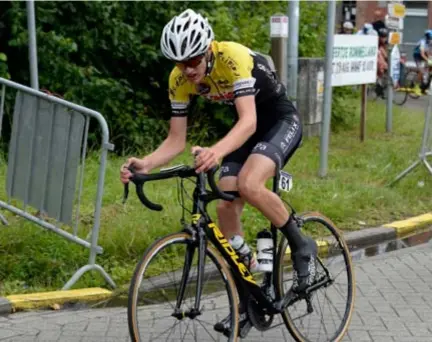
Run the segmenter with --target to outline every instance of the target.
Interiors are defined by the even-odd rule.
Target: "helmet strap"
[[[205,74],[205,76],[208,76],[210,73],[212,69],[214,62],[214,55],[210,50],[209,53],[208,58],[206,55],[207,64]]]

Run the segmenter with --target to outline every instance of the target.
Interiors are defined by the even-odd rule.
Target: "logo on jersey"
[[[208,84],[202,83],[201,83],[197,85],[197,88],[198,94],[203,95],[205,95],[209,93],[211,88]]]
[[[244,79],[234,82],[233,86],[233,90],[236,91],[243,89],[252,88],[254,87],[256,81],[255,78],[247,78],[249,79]]]
[[[219,52],[219,56],[222,62],[228,66],[232,71],[237,71],[238,64],[237,63],[235,60],[228,56],[227,57],[223,55],[224,54]]]
[[[170,84],[169,94],[173,97],[174,97],[177,89],[185,83],[186,83],[186,79],[183,74],[180,74],[176,76],[173,81],[172,84]]]
[[[218,102],[220,102],[228,104],[233,104],[234,94],[233,92],[226,92],[228,93],[216,94],[208,94],[204,95],[204,97],[211,101]]]
[[[225,89],[230,88],[231,86],[230,82],[228,80],[222,79],[216,82],[219,87]]]

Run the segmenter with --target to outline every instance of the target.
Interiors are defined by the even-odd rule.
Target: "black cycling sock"
[[[302,233],[295,220],[294,220],[291,215],[288,220],[285,224],[285,225],[280,228],[280,230],[284,235],[287,239],[292,252],[295,252],[299,247],[303,246],[306,242],[305,236]]]

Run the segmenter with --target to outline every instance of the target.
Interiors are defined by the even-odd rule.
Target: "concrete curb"
[[[50,307],[55,304],[62,304],[70,302],[82,302],[106,299],[113,296],[115,292],[100,288],[83,288],[85,289],[65,290],[29,294],[15,295],[4,297],[0,297],[0,315],[12,313],[17,311]],[[356,249],[365,247],[387,241],[405,237],[423,229],[432,224],[432,213],[427,213],[422,215],[399,221],[392,222],[375,228],[369,228],[344,234],[344,237],[350,249]],[[325,243],[325,242],[319,246],[325,248]]]
[[[89,288],[69,290],[63,290],[28,294],[12,295],[5,297],[0,297],[0,314],[7,314],[22,310],[26,310],[50,307],[55,304],[62,304],[70,302],[82,302],[105,299],[113,296],[113,292],[103,288]]]

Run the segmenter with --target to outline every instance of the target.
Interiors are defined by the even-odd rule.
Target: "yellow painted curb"
[[[10,302],[13,309],[16,310],[31,309],[45,307],[55,304],[60,304],[71,301],[84,300],[98,300],[107,298],[112,296],[112,291],[101,288],[85,288],[83,289],[65,290],[46,292],[28,294],[14,295],[7,296],[6,299]]]
[[[325,255],[328,251],[329,245],[328,241],[324,240],[315,240],[317,244],[318,248],[318,254],[321,255]],[[290,247],[287,247],[285,254],[288,255],[292,254],[291,253]]]
[[[404,236],[428,224],[432,224],[432,213],[427,213],[422,215],[421,215],[404,220],[396,221],[383,225],[383,227],[390,228],[394,228],[398,237]]]

